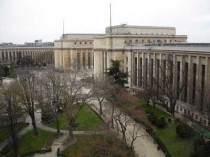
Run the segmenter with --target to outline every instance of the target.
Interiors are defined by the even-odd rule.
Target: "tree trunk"
[[[102,104],[103,103],[99,102],[100,108],[100,114],[101,116],[103,112],[102,109]]]
[[[72,117],[69,122],[69,141],[70,141],[74,140],[73,134],[73,130],[74,120]]]
[[[175,106],[176,102],[174,105],[174,102],[170,102],[170,111],[172,118],[175,118],[175,113],[174,115],[175,110]]]
[[[134,137],[131,142],[131,147],[130,145],[131,149],[131,150],[135,150],[134,149],[133,145],[135,140]]]
[[[60,129],[59,118],[59,114],[57,110],[56,115],[56,123],[57,133],[60,133]]]
[[[12,135],[12,143],[14,151],[14,153],[15,157],[18,157],[18,140],[17,135],[13,134],[15,135]]]
[[[10,129],[11,133],[12,143],[13,148],[15,157],[18,157],[18,141],[16,132],[14,126],[13,122],[13,118],[11,116],[10,119]]]
[[[111,121],[111,127],[114,128],[114,106],[112,106]]]
[[[38,134],[38,132],[35,118],[34,111],[31,115],[32,124],[34,132],[34,136],[37,136]]]

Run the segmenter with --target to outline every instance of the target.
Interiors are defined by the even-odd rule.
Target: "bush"
[[[166,118],[162,117],[161,118],[156,120],[156,126],[160,128],[161,128],[165,127],[166,124],[165,119]]]
[[[176,131],[177,135],[178,135],[182,138],[189,138],[193,136],[194,132],[192,128],[186,124],[179,124],[176,129]]]
[[[168,118],[168,122],[171,123],[171,118]]]
[[[148,120],[153,124],[160,128],[165,127],[166,123],[165,118],[163,117],[159,118],[155,115],[154,114],[153,112],[152,114],[148,115]]]
[[[153,136],[153,137],[157,143],[158,144],[158,148],[161,148],[164,153],[165,153],[166,157],[171,157],[171,154],[170,153],[164,144],[160,139],[161,138],[156,137],[158,136]]]
[[[208,142],[206,143],[204,139],[201,137],[200,137],[196,139],[195,140],[193,144],[193,148],[194,147],[193,151],[190,156],[191,157],[209,157],[210,153],[210,151],[208,147]]]
[[[154,115],[154,112],[153,112],[148,109],[145,111],[147,114]]]
[[[180,119],[178,118],[176,118],[175,122],[178,123],[180,122]]]
[[[148,119],[152,124],[156,124],[157,118],[157,116],[153,115],[148,115]]]
[[[134,118],[134,121],[138,122],[136,123],[141,123],[145,127],[147,132],[152,136],[158,145],[157,149],[161,148],[165,154],[166,156],[167,157],[171,157],[171,155],[167,148],[166,147],[161,140],[157,137],[153,131],[153,127],[152,129],[149,125],[142,121],[138,118]],[[152,115],[148,115],[148,117],[149,119],[149,116],[153,116]]]
[[[8,154],[10,150],[10,146],[8,145],[7,145],[1,150],[0,154]]]

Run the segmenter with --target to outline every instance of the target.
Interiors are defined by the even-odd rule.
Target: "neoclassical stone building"
[[[93,68],[93,63],[94,59],[93,46],[94,45],[93,41],[94,37],[99,36],[101,35],[99,34],[64,34],[61,38],[60,40],[55,40],[54,45],[55,68],[71,68],[74,66],[78,68],[94,69]]]
[[[12,63],[16,64],[16,63],[19,58],[28,56],[32,58],[30,59],[33,59],[35,63],[39,63],[54,64],[53,46],[36,46],[12,45],[2,45],[4,46],[0,46],[0,64],[12,64]]]
[[[105,34],[96,35],[72,34],[64,35],[63,39],[55,41],[55,66],[58,68],[67,68],[75,64],[80,68],[85,67],[90,64],[90,62],[86,61],[86,54],[90,51],[91,57],[91,67],[94,66],[94,75],[100,75],[107,71],[110,66],[111,59],[116,60],[121,60],[122,65],[121,69],[129,73],[128,84],[131,90],[135,91],[144,88],[145,85],[143,81],[143,77],[147,76],[146,70],[148,66],[153,67],[152,75],[158,77],[158,71],[156,70],[158,66],[163,66],[165,61],[169,56],[172,57],[174,67],[173,70],[174,76],[173,74],[174,93],[179,88],[184,81],[186,84],[176,105],[176,111],[190,116],[208,126],[208,121],[207,112],[208,108],[205,95],[210,95],[210,44],[206,43],[187,43],[187,35],[176,35],[176,28],[172,27],[135,26],[123,25],[116,26],[108,27],[107,26]]]

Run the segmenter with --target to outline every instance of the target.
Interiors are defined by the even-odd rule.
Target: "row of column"
[[[93,54],[93,50],[91,49],[57,49],[54,51],[55,63],[55,67],[57,68],[61,68],[65,69],[66,68],[70,68],[75,67],[79,69],[81,68],[88,69],[93,69],[93,61],[94,57]]]
[[[208,94],[210,90],[210,56],[202,56],[182,55],[173,53],[175,54],[170,54],[173,58],[173,84],[174,92],[178,92],[177,90],[182,87],[183,84],[185,84],[179,99],[189,104],[194,105],[196,109],[201,111],[205,110],[207,102],[209,98]],[[144,87],[146,82],[144,81],[151,81],[147,79],[147,75],[153,75],[153,77],[160,77],[159,75],[160,71],[158,71],[158,66],[164,66],[164,62],[167,58],[169,54],[158,53],[132,52],[127,52],[127,55],[125,59],[126,64],[125,68],[129,75],[130,76],[128,80],[130,85],[133,87]],[[147,70],[151,68],[153,70]],[[170,71],[166,71],[166,73],[168,72]]]
[[[19,49],[13,50],[4,49],[0,50],[0,63],[5,63],[9,64],[13,62],[13,63],[17,61],[18,59],[22,57],[29,56],[37,63],[43,63],[52,64],[54,61],[53,53],[53,49],[38,49],[34,50],[28,49],[30,50],[23,50]]]

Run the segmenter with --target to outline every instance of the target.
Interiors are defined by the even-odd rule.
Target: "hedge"
[[[50,149],[44,150],[37,150],[30,152],[27,153],[21,156],[25,157],[28,157],[36,153],[43,154],[49,152],[51,152],[51,147]]]
[[[148,133],[152,136],[155,141],[164,153],[165,153],[166,157],[172,157],[170,153],[164,144],[159,137],[156,136],[154,132],[152,127],[151,127],[147,124],[139,119],[135,117],[136,118],[133,118],[135,122],[142,124],[145,128]]]

